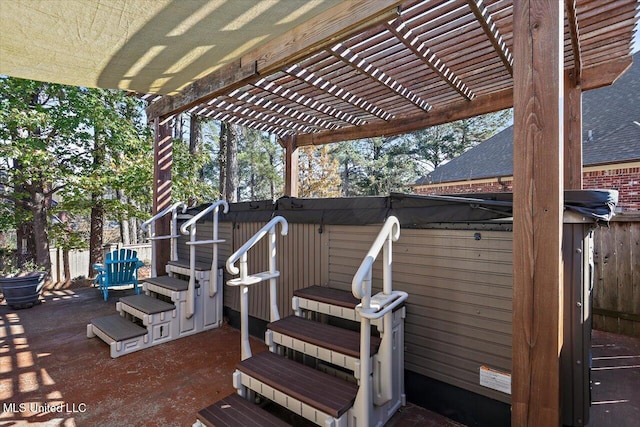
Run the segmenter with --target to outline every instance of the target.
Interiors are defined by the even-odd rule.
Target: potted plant
[[[9,306],[15,309],[29,308],[39,303],[39,296],[43,288],[45,280],[46,272],[38,271],[35,266],[25,265],[22,269],[15,271],[6,268],[0,275],[0,291],[4,296],[4,298]]]

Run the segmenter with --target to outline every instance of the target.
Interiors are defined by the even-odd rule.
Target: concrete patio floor
[[[2,407],[0,426],[187,426],[194,423],[196,412],[234,391],[231,374],[240,358],[240,340],[239,331],[227,326],[115,359],[110,359],[108,346],[97,338],[86,339],[86,325],[91,318],[115,313],[115,303],[120,296],[131,294],[132,290],[110,292],[109,302],[104,302],[95,288],[79,288],[44,292],[42,304],[23,310],[11,310],[4,302],[0,303],[0,400]],[[589,427],[635,427],[640,416],[640,339],[594,331],[593,403]],[[409,404],[389,422],[388,426],[454,427],[462,425],[422,408]],[[254,352],[266,350],[264,343],[254,339],[252,345]],[[307,424],[293,420],[298,426]]]
[[[0,305],[0,400],[2,407],[0,426],[35,425],[40,426],[189,426],[195,421],[197,411],[235,391],[232,385],[232,374],[235,365],[240,359],[240,333],[229,325],[114,359],[109,358],[109,347],[97,338],[87,339],[86,326],[91,318],[115,313],[115,301],[133,291],[110,291],[109,302],[104,302],[95,288],[46,291],[42,303],[29,309],[13,310],[3,301]],[[387,424],[394,426],[457,426],[461,425],[417,406],[408,405]],[[253,352],[267,350],[263,343],[254,339],[252,344]]]

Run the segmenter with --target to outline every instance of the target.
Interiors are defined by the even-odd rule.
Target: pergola
[[[507,108],[514,107],[514,244],[512,426],[557,426],[561,424],[559,358],[562,342],[562,233],[563,189],[581,189],[581,92],[613,83],[631,64],[630,47],[640,5],[636,0],[354,0],[348,1],[326,0],[167,1],[41,1],[1,2],[0,74],[79,85],[127,89],[151,95],[147,114],[155,129],[154,211],[158,211],[171,204],[171,117],[184,111],[276,134],[286,150],[286,194],[297,196],[297,147],[384,135],[393,135]]]

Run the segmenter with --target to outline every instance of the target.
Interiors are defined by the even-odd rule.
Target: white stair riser
[[[271,351],[275,351],[275,344],[298,351],[304,354],[349,370],[354,373],[358,372],[357,364],[359,364],[359,359],[322,347],[300,340],[279,332],[269,330],[265,335],[266,344],[270,347]]]

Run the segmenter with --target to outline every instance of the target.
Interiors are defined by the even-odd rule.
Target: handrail
[[[195,278],[196,256],[196,247],[193,243],[197,241],[196,228],[197,221],[209,212],[213,211],[213,238],[212,242],[213,246],[212,262],[209,279],[209,296],[214,297],[217,291],[218,246],[218,211],[220,206],[223,206],[223,212],[228,214],[229,208],[228,203],[223,200],[219,200],[197,214],[184,223],[183,223],[179,230],[184,234],[190,235],[190,266],[189,282],[187,292],[186,319],[191,318],[195,312]]]
[[[177,260],[177,209],[182,206],[182,213],[185,213],[188,207],[184,202],[180,201],[173,204],[165,208],[140,225],[144,231],[149,231],[152,249],[151,277],[157,277],[157,269],[156,265],[157,251],[157,247],[156,240],[163,238],[171,238],[171,245],[170,260]],[[155,222],[168,213],[171,213],[170,235],[166,236],[155,236]],[[149,230],[148,229],[149,224],[151,229]]]
[[[233,275],[240,274],[238,279],[229,280],[227,284],[233,286],[240,286],[241,337],[241,357],[243,361],[251,356],[251,349],[249,340],[248,325],[249,318],[248,287],[253,284],[269,279],[270,307],[270,321],[273,322],[280,319],[277,303],[277,298],[276,277],[280,276],[276,268],[276,233],[275,228],[279,222],[281,225],[281,235],[285,236],[288,232],[288,224],[285,218],[281,216],[276,216],[256,233],[227,259],[226,264],[227,271]],[[249,276],[247,271],[248,265],[247,258],[247,254],[250,249],[268,233],[269,235],[269,271],[266,273],[259,273],[253,276]],[[240,259],[239,268],[234,265]]]
[[[185,235],[189,234],[187,228],[191,226],[197,222],[201,218],[205,215],[213,210],[223,206],[223,213],[227,214],[229,210],[229,206],[227,202],[223,200],[219,200],[197,214],[181,225],[180,230]],[[214,214],[214,223],[217,223],[218,221],[217,215]]]
[[[384,263],[383,266],[383,293],[388,294],[392,291],[391,280],[391,243],[398,240],[400,235],[400,225],[398,219],[394,216],[390,216],[386,221],[368,252],[357,271],[352,280],[352,292],[355,297],[362,300],[367,305],[362,308],[368,309],[371,296],[371,275],[372,267],[380,251],[383,250]]]
[[[183,208],[182,214],[186,212],[188,206],[184,202],[180,201],[181,202],[177,202],[170,206],[157,213],[149,219],[141,224],[142,231],[148,231],[148,225],[154,223],[158,219],[170,212],[176,211],[181,205]]]
[[[226,264],[227,271],[232,274],[236,274],[241,273],[241,279],[242,277],[242,264],[240,265],[240,269],[234,266],[235,262],[239,260],[243,256],[245,256],[249,249],[250,249],[269,232],[275,229],[275,225],[278,223],[282,224],[281,235],[287,235],[288,231],[288,223],[284,217],[280,216],[276,216],[256,233],[227,259]]]
[[[384,354],[387,358],[391,357],[393,341],[392,336],[392,310],[400,305],[408,296],[405,292],[392,290],[392,243],[400,238],[400,224],[396,216],[390,216],[385,222],[378,235],[366,255],[352,280],[352,294],[362,302],[355,308],[360,316],[360,357],[359,388],[357,400],[360,401],[357,419],[365,425],[370,425],[370,414],[367,408],[372,408],[374,400],[371,380],[372,364],[370,354],[371,332],[371,320],[382,318],[382,330],[384,334],[379,350],[379,354]],[[377,405],[382,405],[392,399],[392,369],[389,362],[380,367],[379,380],[381,384],[380,390],[375,399]],[[372,269],[374,262],[382,249],[383,255],[383,292],[374,297],[378,307],[371,308]]]

